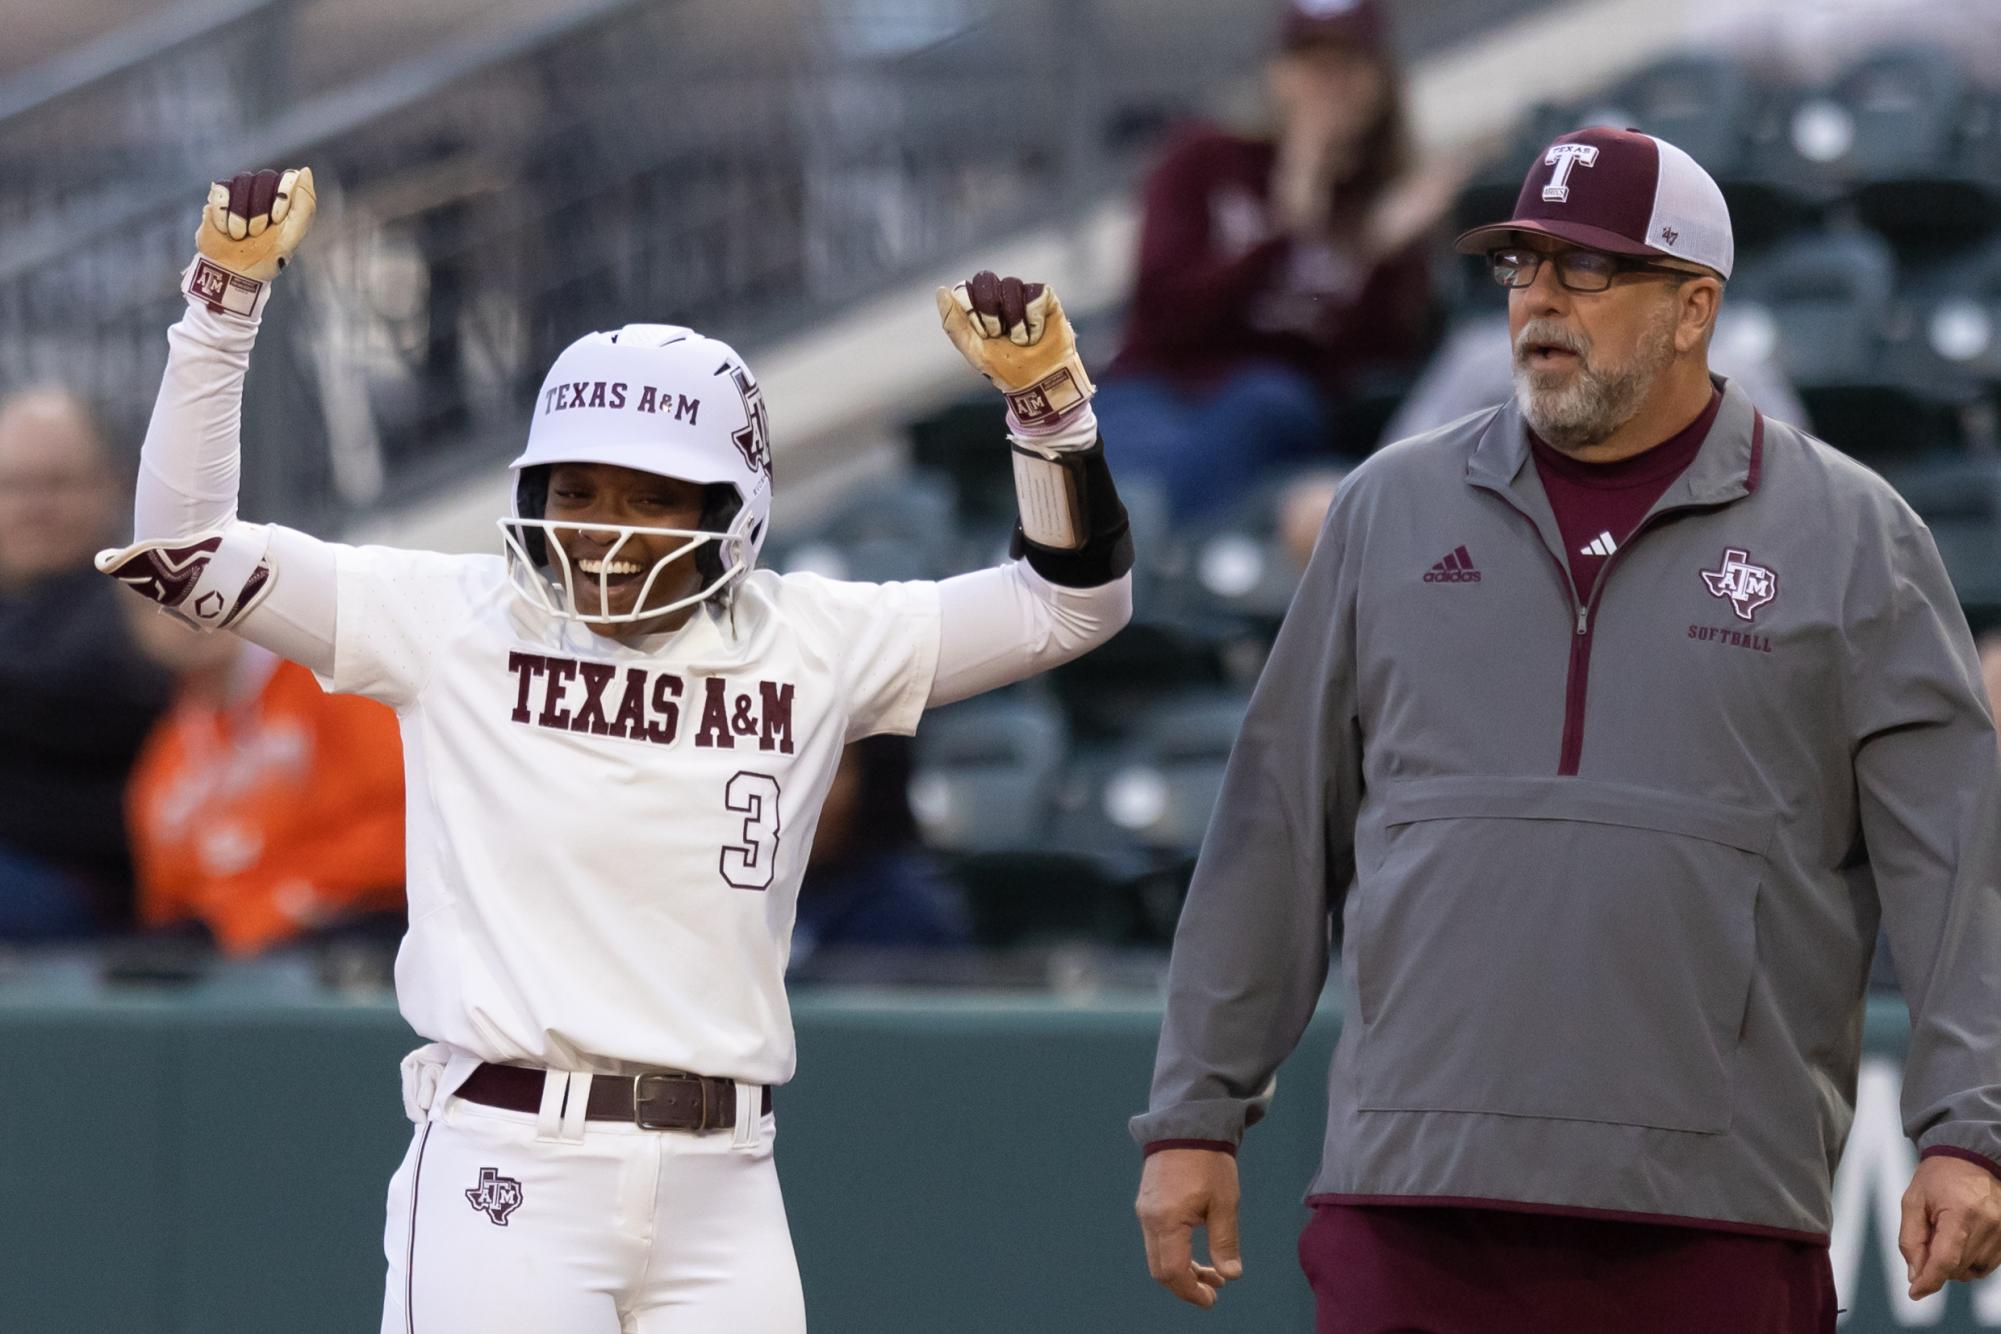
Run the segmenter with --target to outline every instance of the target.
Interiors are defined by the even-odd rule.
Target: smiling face
[[[548,537],[568,559],[576,611],[584,616],[623,615],[647,608],[664,607],[698,592],[703,583],[687,533],[701,530],[707,492],[705,485],[600,462],[551,464],[543,517],[554,524],[586,526],[554,528]],[[614,624],[589,623],[594,632],[621,640],[676,628],[693,613],[690,606],[653,617]],[[645,608],[639,606],[640,593],[656,563],[673,556],[646,592]],[[679,531],[623,534],[612,529],[624,527]],[[552,554],[549,567],[560,577],[560,560]]]

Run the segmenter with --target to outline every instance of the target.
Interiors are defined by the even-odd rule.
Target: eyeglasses
[[[1525,288],[1534,282],[1545,259],[1554,263],[1558,283],[1568,290],[1587,293],[1607,290],[1619,274],[1633,272],[1663,273],[1683,282],[1703,275],[1676,268],[1592,250],[1578,249],[1566,250],[1553,255],[1525,248],[1508,248],[1490,251],[1488,257],[1494,280],[1506,289]]]

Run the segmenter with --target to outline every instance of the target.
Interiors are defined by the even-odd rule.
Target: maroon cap
[[[1715,181],[1682,150],[1658,138],[1630,130],[1594,127],[1564,135],[1548,146],[1531,165],[1510,220],[1472,229],[1459,237],[1455,248],[1464,253],[1478,253],[1506,243],[1511,233],[1540,233],[1584,247],[1621,255],[1680,259],[1709,267],[1728,278],[1735,250],[1727,207]]]
[[[1347,43],[1373,52],[1382,49],[1386,33],[1382,12],[1377,0],[1289,0],[1281,36],[1281,45],[1288,50],[1324,43]]]

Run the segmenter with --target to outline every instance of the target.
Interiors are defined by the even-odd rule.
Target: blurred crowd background
[[[0,6],[0,952],[85,948],[112,976],[186,977],[216,956],[302,950],[340,981],[382,986],[400,930],[402,788],[393,718],[229,637],[194,638],[90,572],[90,554],[126,533],[131,481],[206,180],[243,168],[311,164],[320,186],[320,221],[266,316],[244,404],[244,515],[352,540],[492,551],[529,400],[553,354],[580,332],[636,320],[686,323],[735,343],[764,380],[777,449],[772,565],[859,579],[937,578],[999,558],[1014,512],[999,406],[932,329],[930,288],[986,266],[1056,283],[1076,320],[1139,552],[1136,622],[1110,646],[1046,678],[928,716],[920,735],[853,747],[828,805],[800,906],[794,972],[815,978],[1022,984],[1157,973],[1244,704],[1339,477],[1380,443],[1440,424],[1510,394],[1503,292],[1449,238],[1510,208],[1532,151],[1588,122],[1637,127],[1685,147],[1724,187],[1739,245],[1713,361],[1762,405],[1885,471],[1933,527],[2001,692],[2001,7],[1978,0],[1586,0],[430,0],[73,0],[62,6]]]

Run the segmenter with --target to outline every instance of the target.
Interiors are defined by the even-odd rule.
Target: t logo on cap
[[[1720,189],[1699,164],[1674,145],[1637,131],[1595,125],[1563,135],[1531,158],[1511,218],[1469,229],[1454,244],[1464,254],[1486,254],[1498,247],[1519,245],[1524,234],[1549,236],[1577,247],[1644,259],[1672,258],[1708,268],[1727,281],[1735,254],[1728,210]],[[1572,184],[1577,168],[1590,168],[1589,188],[1572,197]]]
[[[1568,179],[1574,166],[1581,165],[1588,168],[1594,165],[1599,154],[1598,146],[1579,143],[1558,143],[1548,148],[1544,156],[1544,164],[1554,166],[1550,181],[1543,186],[1540,197],[1547,202],[1566,202],[1569,194]]]

